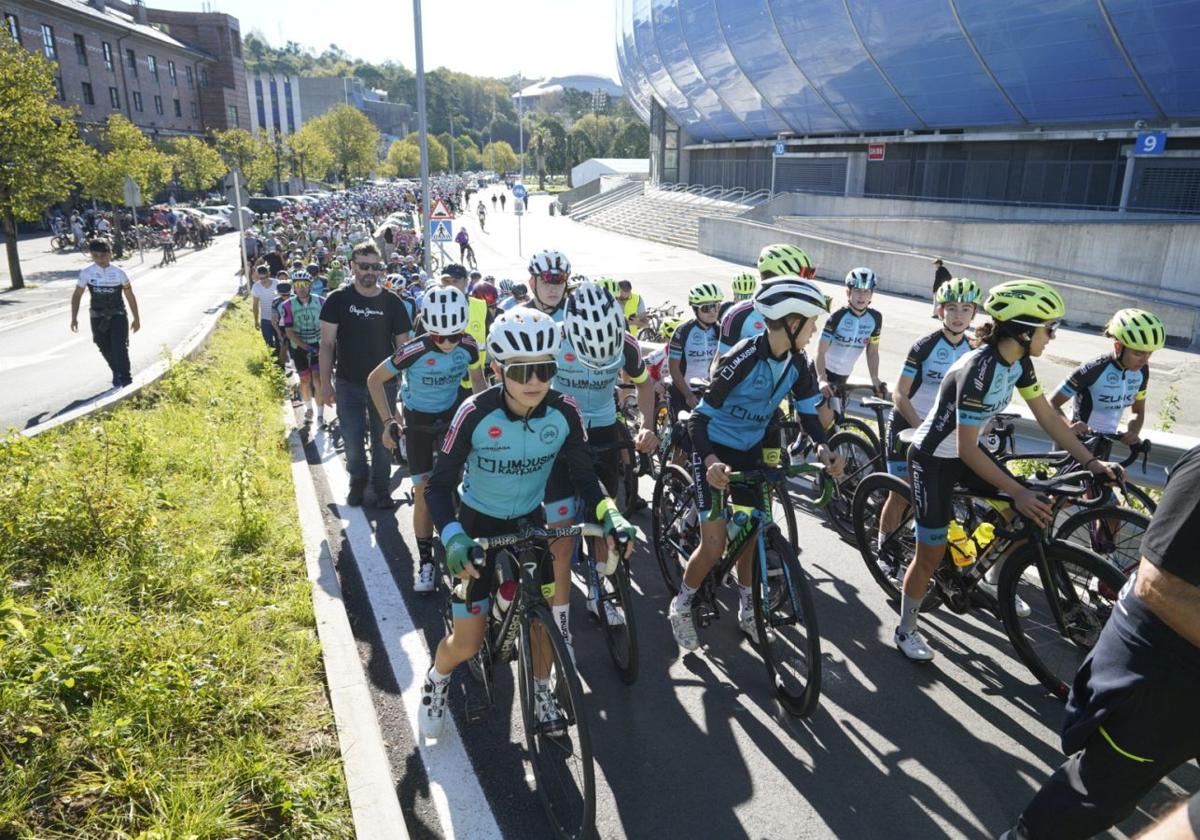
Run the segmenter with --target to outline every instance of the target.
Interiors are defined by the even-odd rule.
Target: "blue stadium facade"
[[[697,183],[733,180],[746,187],[763,187],[771,144],[787,137],[789,154],[830,155],[882,140],[888,144],[885,159],[866,166],[866,193],[1113,206],[1119,200],[1128,148],[1140,128],[1168,130],[1170,155],[1158,161],[1172,169],[1191,169],[1183,154],[1200,148],[1200,0],[618,0],[618,66],[630,100],[651,126],[657,178]],[[837,166],[827,184],[815,175],[831,168],[788,157],[804,188],[811,168],[809,188],[840,190]],[[987,163],[986,184],[954,177],[956,164]],[[1200,201],[1200,183],[1195,196],[1177,195],[1176,202]]]

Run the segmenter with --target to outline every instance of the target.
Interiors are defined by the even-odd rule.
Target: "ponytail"
[[[975,334],[971,344],[972,348],[977,349],[983,345],[996,346],[1002,338],[1012,338],[1018,341],[1027,350],[1034,328],[1027,325],[1008,322],[1002,322],[992,319],[975,330]]]

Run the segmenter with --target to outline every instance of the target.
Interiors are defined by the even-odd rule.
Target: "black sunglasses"
[[[383,271],[386,266],[381,263],[365,263],[356,261],[355,264],[360,270],[367,271]]]
[[[699,312],[706,313],[710,313],[717,310],[719,308],[719,304],[713,303],[708,303],[704,304],[700,304],[695,307]]]
[[[557,372],[557,364],[553,360],[543,362],[533,362],[506,364],[502,365],[503,373],[516,384],[527,384],[532,378],[536,378],[543,382],[548,383],[553,379]]]

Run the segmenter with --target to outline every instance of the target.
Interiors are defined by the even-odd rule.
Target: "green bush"
[[[86,418],[31,440],[15,435],[0,439],[0,694],[0,837],[341,837],[353,834],[336,736],[326,698],[280,408],[284,384],[245,312],[238,309],[222,323],[199,360],[179,363],[158,385],[102,417]]]

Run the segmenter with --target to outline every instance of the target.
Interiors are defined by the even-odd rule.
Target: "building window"
[[[163,100],[161,95],[154,95],[154,105],[156,114],[163,115],[164,111],[163,106]]]
[[[105,69],[110,72],[114,70],[112,49],[108,42],[102,42],[102,50],[104,61]]]
[[[208,72],[206,67],[200,69],[200,83],[201,87],[209,87],[209,81]]]
[[[127,64],[132,76],[136,78],[138,74],[137,64],[135,52],[131,47],[127,51]]]
[[[82,94],[84,105],[95,105],[93,89],[91,84],[87,82],[82,82]]]
[[[272,76],[269,81],[270,98],[272,117],[272,128],[277,133],[281,131],[281,124],[279,103],[280,98],[276,79]]]
[[[54,83],[56,94],[56,99],[59,101],[65,101],[66,98],[61,75],[54,75]]]
[[[292,88],[289,77],[284,79],[284,90],[285,108],[287,124],[287,129],[290,134],[295,132],[293,103]]]
[[[187,84],[189,88],[194,86],[193,70],[191,66],[185,66],[185,72]]]
[[[41,28],[43,50],[46,58],[53,60],[57,60],[57,53],[53,27],[42,23]]]
[[[227,112],[228,118],[228,124],[236,128],[240,127],[239,114],[237,106],[230,105]]]
[[[181,101],[177,98],[173,99],[174,117],[182,117]]]
[[[148,68],[151,75],[155,80],[159,79],[158,67],[156,59],[154,55],[148,55],[147,60]]]
[[[240,36],[237,30],[231,30],[232,47],[234,55],[240,59],[242,57],[242,48]]]
[[[76,33],[74,36],[74,44],[79,64],[86,66],[88,62],[86,43],[83,35]]]
[[[110,100],[111,108],[114,110],[120,110],[120,99],[118,87],[109,87]]]
[[[7,13],[4,15],[5,27],[12,39],[19,44],[21,43],[21,37],[18,17],[15,14]]]
[[[190,109],[192,118],[194,119],[198,118],[198,109],[196,101],[190,101]]]
[[[143,104],[141,92],[135,91],[132,94],[132,98],[134,110],[139,113],[143,112]]]
[[[254,82],[258,123],[259,128],[266,127],[266,122],[264,98],[263,85],[261,78],[255,78]]]
[[[172,60],[168,60],[168,74],[172,85],[177,85],[177,75],[175,62]]]

